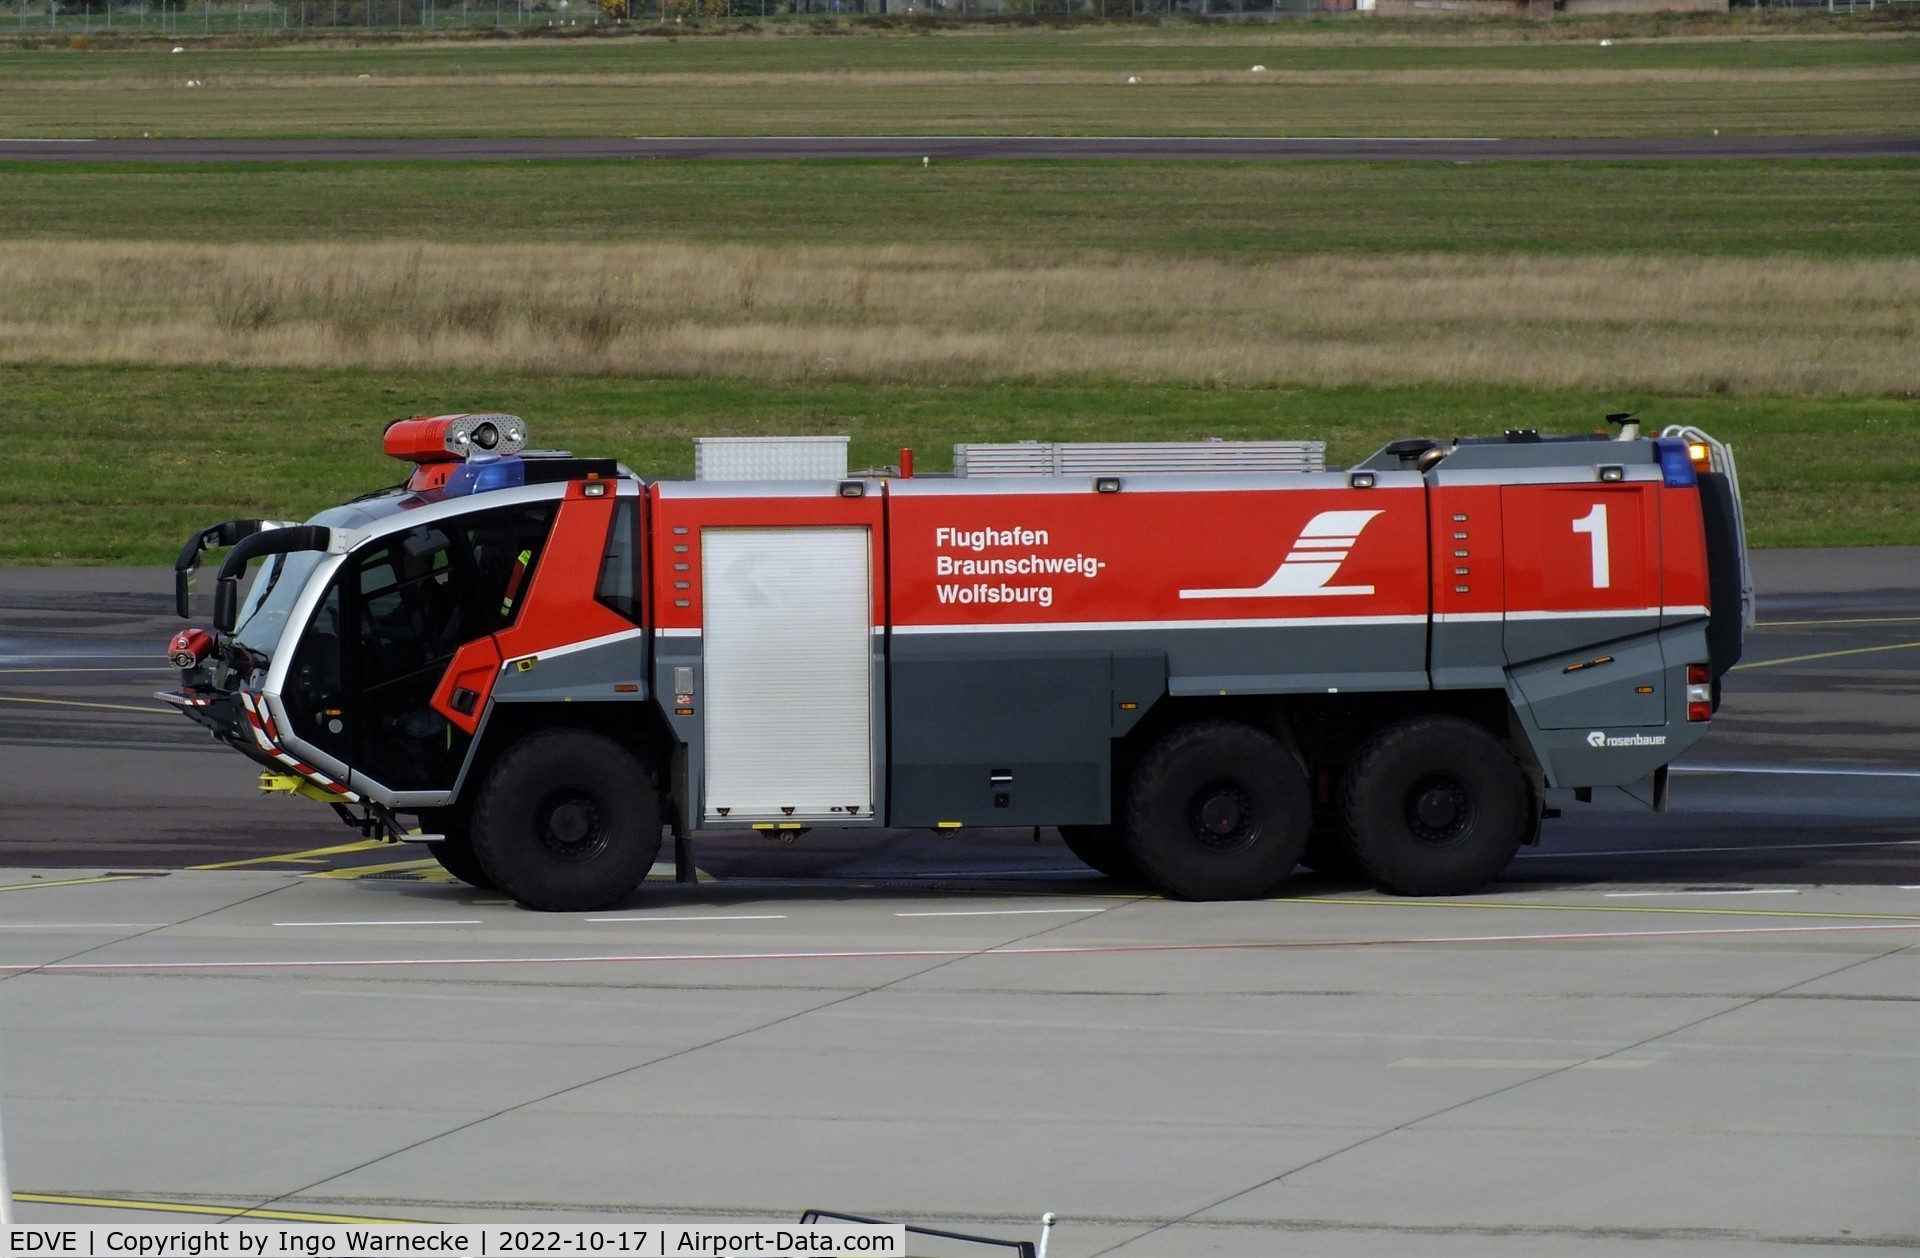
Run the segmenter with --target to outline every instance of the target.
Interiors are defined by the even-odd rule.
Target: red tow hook
[[[178,669],[187,670],[195,667],[211,653],[213,646],[213,638],[206,631],[196,628],[181,631],[170,640],[167,649],[169,662]]]

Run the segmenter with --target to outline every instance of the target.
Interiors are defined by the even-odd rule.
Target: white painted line
[[[292,921],[271,923],[276,927],[388,927],[411,926],[474,925],[482,924],[481,919],[420,919],[416,920],[322,921]]]
[[[1920,922],[1898,921],[1885,923],[1458,936],[1394,937],[1225,943],[922,949],[863,949],[777,952],[550,955],[125,962],[72,962],[0,965],[0,974],[32,972],[36,974],[144,972],[148,973],[348,969],[441,968],[482,966],[625,965],[706,962],[963,959],[1132,955],[1158,953],[1261,952],[1503,944],[1596,943],[1879,932],[1920,932]]]
[[[1874,841],[1844,841],[1828,843],[1810,843],[1673,848],[1624,849],[1554,853],[1550,852],[1524,852],[1519,854],[1519,859],[1567,859],[1597,857],[1695,854],[1836,848],[1866,848],[1920,845],[1920,840],[1878,840]]]
[[[1538,1059],[1493,1059],[1407,1058],[1390,1063],[1391,1067],[1402,1068],[1446,1069],[1607,1069],[1626,1070],[1643,1068],[1654,1064],[1651,1060],[1641,1059],[1630,1060]]]
[[[127,923],[121,922],[91,923],[50,922],[52,923],[0,923],[0,930],[109,929],[156,929],[171,925],[171,923]]]
[[[1606,898],[1637,898],[1705,896],[1766,895],[1782,894],[1797,895],[1799,890],[1791,888],[1765,888],[1761,889],[1711,889],[1672,891],[1612,892],[1604,893]]]
[[[606,923],[674,923],[685,922],[785,920],[785,914],[756,914],[752,915],[624,916],[595,916],[584,919],[589,922]]]
[[[1108,911],[1106,907],[1090,908],[1019,909],[1011,910],[928,911],[895,912],[894,916],[904,918],[967,917],[1014,915],[1063,914],[1090,914]]]
[[[1920,771],[1862,768],[1858,769],[1793,766],[1775,766],[1675,765],[1669,770],[1673,773],[1728,775],[1752,775],[1920,778]]]

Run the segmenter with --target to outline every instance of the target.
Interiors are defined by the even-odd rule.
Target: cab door
[[[1659,468],[1630,466],[1607,471],[1621,479],[1602,479],[1602,467],[1567,468],[1565,482],[1508,483],[1500,488],[1506,597],[1502,640],[1510,672],[1541,728],[1562,728],[1661,725],[1666,717],[1662,655],[1658,638],[1660,619]]]

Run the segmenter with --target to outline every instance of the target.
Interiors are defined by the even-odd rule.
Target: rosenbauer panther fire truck
[[[1752,614],[1738,492],[1730,450],[1693,428],[1646,438],[1626,415],[1617,434],[1398,440],[1347,470],[1327,470],[1317,442],[960,446],[954,475],[913,476],[911,465],[852,475],[833,439],[706,440],[695,480],[648,480],[615,461],[525,450],[526,426],[512,415],[458,415],[396,421],[385,449],[416,467],[407,483],[322,512],[307,523],[234,520],[195,533],[175,565],[182,617],[203,552],[224,545],[211,630],[184,629],[169,648],[182,685],[165,698],[266,769],[263,784],[325,800],[366,834],[423,842],[454,875],[540,910],[588,910],[628,897],[652,868],[667,828],[687,870],[696,831],[752,829],[789,839],[813,827],[1054,827],[1088,866],[1191,900],[1257,897],[1305,863],[1410,895],[1465,893],[1493,876],[1539,834],[1547,789],[1629,785],[1651,777],[1655,807],[1664,807],[1666,766],[1705,733]],[[243,601],[240,579],[264,560]]]

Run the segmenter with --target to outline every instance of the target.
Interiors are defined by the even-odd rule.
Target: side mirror
[[[228,553],[219,571],[215,591],[215,628],[219,633],[230,634],[236,629],[239,600],[238,584],[250,561],[268,555],[304,551],[325,551],[331,546],[332,530],[324,526],[300,525],[256,532],[239,540]]]

